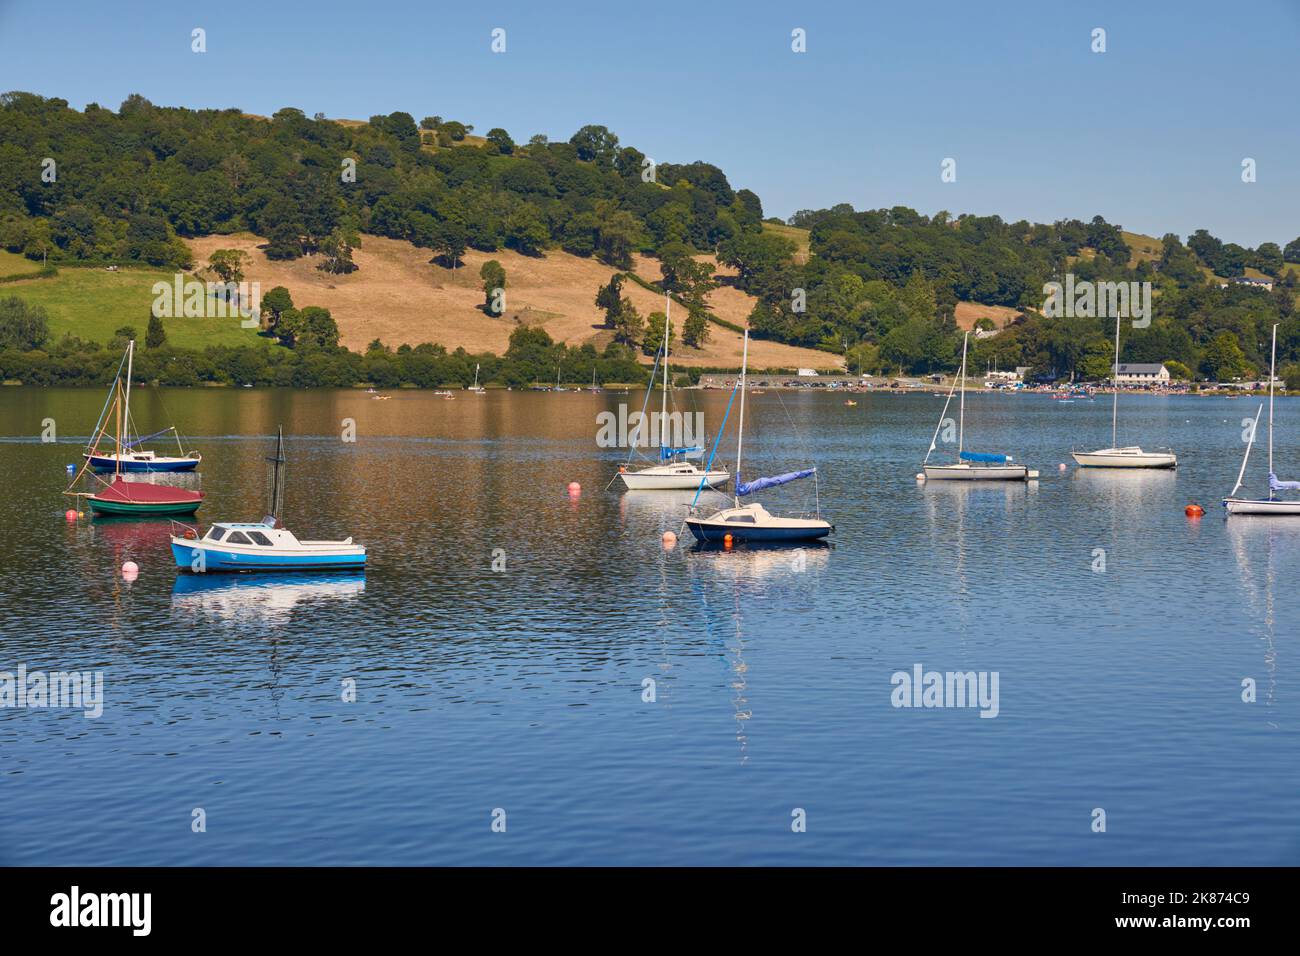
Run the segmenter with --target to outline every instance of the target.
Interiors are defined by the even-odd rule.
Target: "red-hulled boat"
[[[202,503],[204,493],[172,486],[140,482],[126,481],[118,474],[107,487],[87,497],[93,512],[99,514],[126,515],[192,515]]]

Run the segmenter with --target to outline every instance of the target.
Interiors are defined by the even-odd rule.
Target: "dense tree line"
[[[266,119],[228,110],[163,109],[134,94],[115,112],[92,104],[79,113],[62,100],[18,92],[0,95],[0,245],[39,261],[123,261],[170,267],[192,266],[184,237],[249,230],[266,237],[269,258],[320,255],[322,269],[340,274],[357,268],[350,255],[365,233],[403,239],[428,249],[442,266],[458,267],[468,249],[537,255],[556,247],[627,271],[638,250],[659,257],[663,288],[685,309],[670,335],[692,346],[708,336],[707,295],[722,280],[758,298],[749,322],[754,335],[844,355],[851,368],[917,373],[952,370],[957,360],[956,304],[964,300],[1016,309],[1020,317],[1008,331],[976,342],[975,363],[1030,366],[1040,374],[1096,376],[1108,368],[1109,319],[1044,317],[1044,284],[1072,273],[1077,280],[1151,282],[1155,289],[1153,322],[1125,336],[1124,360],[1173,361],[1200,378],[1241,377],[1265,369],[1269,325],[1281,322],[1281,362],[1300,362],[1294,282],[1283,262],[1300,260],[1300,240],[1248,249],[1199,230],[1187,239],[1165,235],[1158,258],[1134,262],[1120,227],[1098,217],[1041,224],[983,216],[924,215],[904,206],[859,212],[846,204],[797,212],[789,223],[809,230],[810,255],[800,263],[790,238],[762,228],[762,203],[707,162],[656,165],[604,126],[587,125],[562,144],[537,135],[522,144],[498,127],[479,139],[460,121],[396,112],[351,125],[285,108]],[[326,310],[273,305],[264,330],[299,355],[267,357],[277,375],[343,378],[388,361],[399,381],[438,381],[458,368],[449,355],[432,364],[434,346],[348,357],[337,349],[337,328]],[[555,353],[556,364],[630,361],[634,349],[653,355],[663,337],[662,316],[638,314],[616,278],[596,293],[619,356]],[[1271,292],[1220,283],[1250,269],[1278,278]],[[516,356],[505,382],[554,379]],[[484,269],[485,311],[506,281],[498,263]],[[712,252],[736,277],[721,280],[696,257]],[[196,372],[201,380],[238,381],[220,357],[221,372]],[[211,266],[239,270],[233,254]]]
[[[655,166],[603,126],[584,126],[565,144],[539,137],[519,147],[504,130],[492,129],[481,147],[437,148],[422,141],[422,131],[407,112],[372,117],[365,125],[342,124],[286,107],[267,120],[228,110],[165,109],[133,94],[115,112],[92,103],[79,113],[62,100],[13,91],[0,97],[0,245],[35,258],[110,259],[189,267],[190,255],[179,238],[249,230],[266,237],[268,257],[286,259],[324,251],[331,272],[355,269],[348,253],[364,232],[412,241],[454,267],[468,248],[487,251],[510,248],[531,256],[554,246],[628,269],[632,254],[679,243],[706,252],[728,237],[761,228],[762,206],[752,191],[734,191],[719,168],[703,163]],[[463,141],[470,126],[429,116],[422,123],[435,142]]]
[[[558,374],[567,383],[597,383],[644,384],[649,375],[630,349],[613,344],[600,353],[592,346],[571,347],[552,341],[546,331],[522,326],[514,331],[506,355],[474,354],[429,343],[393,349],[376,340],[362,353],[308,343],[292,349],[259,346],[211,347],[201,350],[174,348],[155,338],[135,353],[135,379],[167,386],[193,386],[212,383],[234,386],[331,387],[356,386],[442,388],[469,386],[479,365],[479,383],[517,388],[554,382]],[[121,328],[113,340],[103,345],[68,336],[52,342],[40,340],[40,329],[30,329],[44,317],[22,316],[7,300],[0,300],[0,379],[34,385],[105,385],[113,380],[128,340],[137,338],[135,328]]]
[[[844,354],[851,369],[923,372],[951,370],[959,361],[960,338],[953,315],[960,299],[1016,309],[1020,316],[1007,332],[975,342],[974,365],[1030,366],[1037,374],[1102,378],[1109,374],[1114,318],[1045,317],[1043,285],[1072,273],[1076,281],[1153,283],[1152,325],[1125,333],[1122,358],[1126,361],[1172,361],[1196,378],[1227,379],[1267,371],[1270,328],[1279,322],[1279,364],[1300,361],[1300,323],[1296,311],[1296,280],[1284,267],[1285,251],[1272,242],[1253,250],[1221,241],[1200,229],[1184,243],[1175,235],[1165,235],[1157,259],[1135,261],[1119,227],[1099,217],[1050,224],[1006,223],[998,217],[923,215],[905,207],[861,212],[843,204],[826,210],[802,210],[788,223],[810,230],[811,257],[802,267],[791,260],[792,243],[773,235],[736,237],[719,248],[723,259],[738,267],[740,286],[760,298],[749,321],[756,335]],[[1242,275],[1248,267],[1278,277],[1271,293],[1221,281]],[[1300,238],[1286,248],[1300,253]]]

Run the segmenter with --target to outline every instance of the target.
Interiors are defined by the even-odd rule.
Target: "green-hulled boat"
[[[128,516],[175,516],[192,515],[202,503],[204,493],[170,485],[124,480],[123,475],[123,448],[122,435],[130,430],[129,399],[133,360],[134,342],[130,342],[101,414],[86,462],[75,477],[66,494],[86,499],[93,514],[101,515]],[[114,472],[111,482],[106,482],[90,470],[101,440],[108,438],[109,422],[116,422]],[[81,476],[88,473],[99,485],[96,491],[89,493],[72,491]]]

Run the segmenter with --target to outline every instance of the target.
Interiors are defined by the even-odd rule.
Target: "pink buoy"
[[[578,482],[574,481],[568,484],[567,489],[569,494],[575,496],[581,494],[581,486]]]
[[[1058,467],[1059,471],[1063,471],[1062,472],[1066,471],[1067,467],[1065,463],[1060,463]]]
[[[78,512],[73,509],[68,509],[65,513],[65,517],[67,521],[72,522],[76,521],[78,516]]]
[[[662,536],[662,543],[665,550],[670,550],[675,547],[677,541],[677,537],[675,533],[671,531],[665,531]]]
[[[138,576],[139,572],[139,566],[133,561],[128,560],[121,566],[122,574],[125,579],[130,580]]]

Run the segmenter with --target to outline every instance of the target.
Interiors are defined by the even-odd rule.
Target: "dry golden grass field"
[[[347,276],[331,276],[319,270],[319,256],[290,261],[269,261],[258,247],[264,241],[250,233],[231,236],[209,236],[189,241],[197,266],[205,265],[214,249],[236,247],[250,256],[245,279],[259,283],[263,294],[276,285],[288,288],[297,306],[318,305],[329,309],[340,327],[342,344],[360,350],[377,337],[390,346],[431,342],[447,347],[504,354],[517,321],[543,327],[555,339],[575,346],[590,342],[602,349],[612,334],[600,327],[604,315],[593,303],[598,287],[608,282],[614,270],[602,263],[554,250],[537,259],[509,251],[487,254],[470,250],[460,267],[452,271],[430,263],[431,252],[402,241],[367,235],[353,256],[359,270]],[[750,342],[750,365],[755,368],[788,367],[841,368],[838,355],[765,341]],[[739,366],[741,355],[741,335],[711,323],[709,340],[702,349],[676,348],[675,364],[702,366]],[[506,311],[502,317],[488,316],[480,307],[484,300],[478,269],[489,259],[497,259],[507,272]],[[721,287],[712,293],[710,305],[719,317],[743,326],[755,300],[733,288]],[[643,316],[663,309],[663,298],[629,281],[623,289]],[[634,265],[638,274],[653,281],[660,277],[657,262],[643,257]],[[674,309],[675,327],[680,330],[679,313]]]

